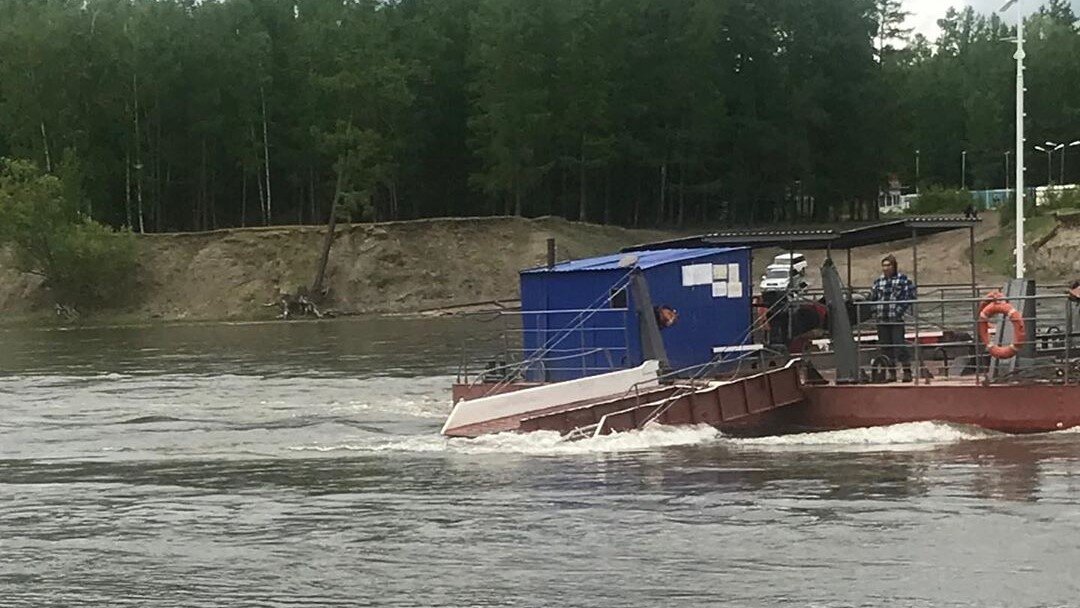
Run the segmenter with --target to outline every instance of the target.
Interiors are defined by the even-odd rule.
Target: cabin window
[[[610,307],[618,309],[627,308],[628,304],[627,293],[625,288],[616,290],[612,290],[610,297]]]

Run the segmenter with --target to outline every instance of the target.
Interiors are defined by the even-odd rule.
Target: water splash
[[[707,425],[687,426],[652,425],[644,429],[592,438],[570,441],[553,431],[491,434],[472,439],[447,438],[432,434],[419,435],[387,440],[377,437],[355,442],[331,445],[294,446],[288,449],[298,451],[331,452],[346,451],[373,453],[432,453],[478,455],[491,454],[562,455],[651,451],[670,447],[700,445],[714,443],[739,448],[774,450],[889,451],[932,449],[938,445],[995,437],[997,433],[975,427],[935,422],[913,422],[887,426],[751,438],[724,437],[716,428]]]
[[[495,454],[563,455],[649,451],[669,447],[704,444],[714,441],[721,435],[718,430],[708,425],[684,426],[679,427],[654,425],[641,430],[570,441],[553,431],[542,431],[527,433],[501,433],[482,436],[474,439],[448,438],[435,435],[424,435],[380,442],[326,446],[294,446],[291,450],[324,452],[351,451],[375,453],[398,452],[462,454],[472,455]]]
[[[728,439],[727,441],[739,447],[769,448],[827,448],[833,450],[899,450],[930,449],[939,445],[986,438],[999,435],[997,433],[976,427],[929,421],[922,421],[875,427],[741,439]]]

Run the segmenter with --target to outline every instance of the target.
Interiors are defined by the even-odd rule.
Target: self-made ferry
[[[516,339],[486,363],[462,369],[453,390],[454,406],[441,431],[447,436],[470,437],[499,432],[555,431],[574,438],[643,428],[646,424],[710,424],[731,435],[761,435],[865,427],[917,421],[960,423],[1008,433],[1042,432],[1080,426],[1080,357],[1075,340],[1080,333],[1080,292],[1058,284],[1038,287],[1032,279],[1016,279],[1003,286],[976,285],[972,247],[969,285],[918,285],[918,241],[925,236],[951,230],[970,230],[972,245],[977,218],[955,216],[910,217],[817,229],[731,231],[634,247],[609,256],[550,264],[520,272],[521,311],[504,314]],[[899,380],[890,373],[896,364],[877,341],[875,310],[884,302],[865,299],[851,284],[851,255],[861,247],[901,241],[911,243],[910,256],[902,255],[919,295],[902,303],[908,310],[903,345],[914,374]],[[826,252],[818,291],[796,281],[787,281],[782,292],[753,295],[752,251],[759,248]],[[833,257],[846,252],[847,268]]]

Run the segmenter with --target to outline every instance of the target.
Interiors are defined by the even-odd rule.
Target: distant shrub
[[[20,271],[40,275],[58,303],[88,308],[117,303],[127,299],[131,292],[135,262],[134,236],[128,231],[117,232],[80,214],[76,205],[64,196],[65,188],[60,179],[42,172],[32,162],[4,159],[0,163],[0,242],[13,246]]]
[[[1049,210],[1076,209],[1080,208],[1080,189],[1075,188],[1067,190],[1047,192],[1046,201],[1039,207]]]
[[[1024,217],[1033,217],[1058,211],[1073,210],[1080,208],[1080,190],[1072,190],[1065,192],[1053,192],[1048,195],[1047,201],[1036,207],[1034,195],[1027,195],[1024,199]],[[1009,198],[1001,207],[1001,213],[998,217],[998,224],[1002,226],[1012,226],[1013,221],[1016,217],[1016,196],[1009,193]]]
[[[136,256],[134,235],[130,230],[116,231],[105,225],[87,219],[68,227],[58,235],[51,272],[47,277],[48,286],[53,292],[59,302],[74,304],[86,307],[96,307],[121,304],[128,300],[132,293]]]
[[[932,186],[920,193],[912,205],[911,212],[917,214],[958,214],[962,213],[975,202],[970,192],[966,190],[946,189]]]

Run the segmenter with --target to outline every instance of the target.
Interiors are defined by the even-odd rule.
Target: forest
[[[950,10],[935,41],[911,32],[897,0],[0,0],[0,157],[27,159],[56,178],[83,218],[139,232],[197,231],[240,226],[325,223],[332,209],[346,221],[377,221],[441,216],[548,215],[629,226],[736,225],[868,217],[876,213],[876,196],[889,179],[955,188],[1003,188],[1013,139],[1013,30],[998,16]],[[1028,142],[1080,140],[1080,28],[1067,0],[1050,0],[1027,20]],[[1029,150],[1028,182],[1080,181],[1080,146],[1048,158]]]

